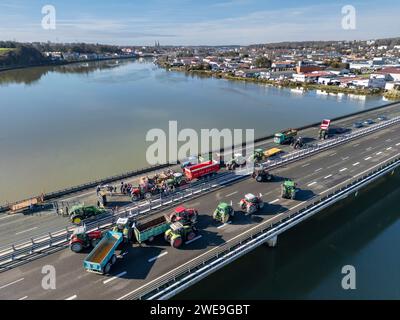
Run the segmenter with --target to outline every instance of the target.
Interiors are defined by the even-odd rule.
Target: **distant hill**
[[[0,68],[4,68],[16,66],[33,65],[37,65],[42,64],[48,62],[47,58],[44,57],[41,52],[34,48],[29,46],[18,46],[14,48],[0,48]]]

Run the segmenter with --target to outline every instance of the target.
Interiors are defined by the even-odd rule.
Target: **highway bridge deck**
[[[200,233],[196,240],[180,249],[172,249],[161,236],[152,243],[143,246],[131,245],[121,252],[120,259],[114,267],[110,277],[104,277],[85,272],[81,264],[86,254],[76,254],[68,250],[63,250],[0,274],[0,299],[117,299],[133,296],[166,275],[171,273],[194,261],[200,261],[217,250],[220,246],[234,241],[262,224],[270,224],[274,221],[278,221],[320,196],[325,194],[342,183],[364,174],[389,159],[400,156],[400,125],[394,125],[369,135],[307,158],[276,169],[272,173],[278,178],[272,183],[256,183],[253,179],[248,178],[185,203],[186,206],[198,208],[200,216],[198,226]],[[262,195],[267,205],[259,212],[252,217],[246,216],[240,211],[238,204],[243,195],[249,192]],[[232,202],[236,213],[232,223],[223,225],[212,219],[212,212],[220,201]],[[300,191],[296,200],[280,199],[280,184],[284,178],[293,178],[298,184]],[[41,285],[43,275],[41,272],[44,265],[55,266],[57,274],[57,290],[44,290]],[[160,216],[170,210],[154,213]]]

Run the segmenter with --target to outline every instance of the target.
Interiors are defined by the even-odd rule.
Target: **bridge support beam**
[[[270,247],[275,247],[277,244],[278,236],[274,236],[274,237],[268,240],[267,241],[267,245]]]

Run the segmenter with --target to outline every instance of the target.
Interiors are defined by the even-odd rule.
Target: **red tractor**
[[[74,252],[78,253],[83,251],[85,249],[89,248],[93,248],[98,244],[102,237],[102,231],[98,230],[97,230],[87,233],[86,232],[84,227],[79,227],[77,228],[76,228],[71,236],[70,241],[70,249]]]
[[[261,197],[261,193],[259,197],[258,197],[250,193],[245,195],[244,199],[241,200],[239,204],[242,210],[246,212],[246,215],[250,215],[253,214],[264,207],[264,203]]]
[[[196,223],[198,215],[198,211],[195,209],[191,208],[190,210],[183,206],[180,206],[174,209],[174,211],[170,213],[165,215],[166,220],[170,223],[179,222],[185,223],[188,222],[192,223]]]

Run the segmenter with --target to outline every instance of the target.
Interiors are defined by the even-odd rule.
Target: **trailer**
[[[139,244],[149,240],[150,241],[151,241],[157,236],[165,233],[169,228],[170,223],[167,222],[166,217],[162,216],[146,222],[144,223],[140,223],[140,222],[135,225],[134,226],[134,231],[136,239]]]
[[[115,251],[119,245],[123,240],[123,234],[119,232],[107,231],[104,235],[102,239],[86,258],[83,262],[83,266],[87,271],[92,272],[103,274],[109,274],[111,268],[113,264],[117,261],[117,257]]]
[[[191,181],[196,179],[200,179],[204,178],[209,177],[216,174],[220,169],[220,163],[214,160],[210,160],[212,161],[208,161],[195,165],[184,168],[184,172],[187,179],[187,180]]]

